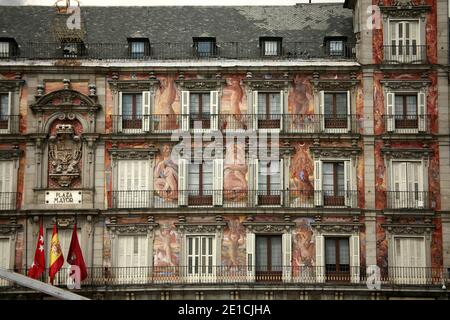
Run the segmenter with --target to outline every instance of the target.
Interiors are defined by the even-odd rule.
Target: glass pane
[[[212,54],[213,42],[211,41],[198,41],[197,44],[197,52],[199,55],[200,56],[208,56]]]
[[[270,56],[279,54],[278,53],[278,41],[264,41],[264,54]]]
[[[267,112],[267,94],[265,93],[258,93],[258,114],[264,114],[264,116]]]
[[[405,96],[400,95],[396,95],[395,98],[395,115],[399,116],[403,115],[404,111],[403,101],[404,97]]]
[[[267,161],[260,161],[259,164],[258,186],[258,190],[267,190],[268,172]]]
[[[8,95],[3,94],[1,95],[0,96],[0,115],[8,115],[8,99],[9,101]]]
[[[133,113],[132,103],[133,99],[133,95],[131,94],[123,94],[122,97],[122,115],[123,115],[125,119],[127,116],[131,116]]]
[[[203,164],[203,189],[206,190],[212,190],[213,188],[213,162],[211,161],[205,161]]]
[[[282,263],[282,241],[281,237],[271,237],[271,262],[272,270],[275,271],[281,271]]]
[[[143,55],[145,51],[145,44],[144,42],[136,41],[132,41],[131,44],[131,51],[133,55]]]
[[[410,95],[406,97],[407,106],[407,115],[417,115],[417,96],[415,95]]]
[[[210,95],[209,93],[207,94],[202,94],[202,114],[205,116],[209,116],[210,114]]]
[[[347,115],[347,109],[348,111],[347,104],[347,94],[345,93],[338,93],[340,94],[336,94],[336,115],[340,117],[343,116]]]
[[[334,239],[326,239],[325,244],[325,264],[336,264],[336,244]]]
[[[200,110],[199,103],[200,105],[200,100],[199,102],[200,97],[199,94],[191,93],[190,94],[190,104],[189,106],[190,110],[190,114],[193,115],[199,114]]]
[[[330,55],[342,55],[343,53],[343,41],[331,41],[329,42],[330,50]]]
[[[137,116],[143,115],[142,114],[142,94],[137,94],[135,95],[136,99],[136,112],[135,112]]]
[[[350,263],[349,259],[350,255],[349,248],[349,239],[341,239],[339,240],[339,244],[340,254],[339,252],[340,258],[340,264],[343,265],[349,265]]]
[[[323,173],[323,190],[326,191],[334,191],[334,170],[333,163],[323,163],[323,169],[322,167]]]
[[[199,164],[195,164],[191,163],[189,164],[188,173],[188,180],[189,190],[198,191],[199,189]]]
[[[267,252],[267,245],[268,245],[267,241],[267,237],[256,237],[256,260],[257,270],[261,271],[263,270],[267,270],[268,261]]]
[[[324,96],[324,112],[326,115],[330,115],[334,114],[333,109],[333,94],[325,93]]]
[[[270,114],[273,115],[277,115],[281,113],[280,108],[280,94],[278,93],[270,93],[269,96]]]
[[[345,184],[344,177],[344,163],[342,162],[340,162],[336,164],[336,168],[337,172],[336,171],[337,178],[338,190],[339,192],[343,192],[344,190],[344,182]],[[341,193],[340,195],[342,195]]]

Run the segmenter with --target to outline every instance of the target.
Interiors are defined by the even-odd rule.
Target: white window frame
[[[287,98],[288,98],[288,94],[286,90],[279,90],[281,91],[273,90],[268,90],[260,91],[254,90],[251,92],[252,96],[251,101],[251,107],[248,109],[251,113],[253,130],[256,130],[260,132],[278,132],[283,131],[284,125],[284,119],[286,112],[285,107],[288,103]],[[280,120],[279,118],[280,123],[279,128],[258,128],[259,112],[258,114],[259,106],[259,101],[258,97],[260,93],[268,94],[273,93],[279,93],[280,97]]]
[[[118,113],[120,117],[120,121],[117,122],[118,128],[118,132],[121,132],[130,134],[148,132],[150,131],[150,120],[152,107],[154,98],[154,94],[150,91],[142,91],[138,92],[128,91],[120,91],[118,94]],[[126,128],[122,128],[123,116],[123,95],[130,94],[138,94],[141,93],[142,95],[141,116],[142,114],[141,123],[141,128],[132,128],[128,129]]]
[[[404,163],[406,169],[408,163],[420,163],[418,170],[418,176],[419,198],[416,205],[411,208],[410,205],[410,201],[407,201],[406,206],[403,206],[404,202],[401,196],[397,202],[395,198],[392,201],[392,205],[397,209],[405,208],[406,209],[420,209],[425,207],[425,203],[426,199],[419,199],[424,197],[424,191],[428,190],[428,168],[427,161],[423,159],[419,160],[403,159],[391,159],[389,162],[389,170],[390,178],[388,181],[390,182],[390,186],[389,190],[392,192],[391,197],[396,197],[395,182],[396,176],[394,173],[394,163]],[[405,180],[406,190],[397,190],[401,192],[408,192],[407,196],[409,196],[409,192],[415,192],[408,190],[408,185],[410,182],[405,174]],[[401,172],[398,178],[402,179]]]
[[[415,56],[411,54],[407,55],[404,53],[401,55],[395,54],[397,55],[392,55],[392,33],[391,30],[395,24],[396,28],[399,23],[417,22],[416,39],[416,46],[418,46],[418,52],[424,40],[424,36],[423,34],[425,26],[422,19],[418,18],[402,19],[393,18],[389,18],[387,22],[387,26],[386,30],[385,37],[388,41],[387,45],[391,48],[391,52],[390,54],[392,58],[396,57],[395,61],[401,62],[405,60],[410,61],[409,57]],[[398,35],[396,39],[396,45],[398,45]],[[421,52],[417,53],[420,57]],[[421,57],[422,59],[425,57]],[[409,38],[412,39],[414,38]],[[398,46],[397,50],[398,51]]]
[[[391,270],[390,277],[393,277],[395,283],[400,284],[426,284],[428,262],[429,260],[427,256],[428,252],[427,247],[427,241],[426,236],[400,235],[393,235],[391,248],[393,251],[392,253],[394,270]],[[411,265],[406,266],[401,263],[397,260],[397,241],[403,239],[420,239],[421,241],[423,255],[422,266],[413,266],[419,269],[413,271],[406,269],[402,269]]]
[[[351,90],[344,91],[324,90],[320,90],[319,93],[319,103],[318,107],[320,120],[320,131],[327,133],[346,133],[352,131],[352,102],[353,104],[352,94]],[[342,93],[347,95],[347,128],[326,128],[325,123],[325,94],[329,94],[338,93]]]
[[[200,282],[204,281],[209,282],[214,282],[216,278],[217,272],[216,273],[217,265],[216,261],[217,251],[217,242],[215,234],[188,234],[184,237],[185,245],[185,275],[188,282]],[[198,239],[200,246],[198,250],[199,265],[197,267],[199,271],[198,273],[192,272],[194,273],[189,273],[189,238]],[[207,243],[209,238],[212,238],[211,245],[212,243],[212,250],[211,259],[212,257],[211,273],[207,272],[204,275],[201,271],[202,268],[208,268],[209,264],[207,262],[205,267],[201,262],[202,256],[201,248],[202,250],[202,239],[206,239]],[[193,263],[191,268],[195,268],[195,263]],[[210,254],[206,254],[206,258],[208,258]],[[195,243],[195,239],[191,242]]]
[[[204,91],[199,91],[191,90],[193,91],[185,90],[181,90],[181,129],[183,131],[190,131],[195,132],[204,133],[212,131],[217,131],[219,124],[219,118],[221,98],[220,92],[218,90]],[[195,129],[190,127],[190,96],[191,92],[192,94],[199,93],[203,93],[201,94],[209,93],[210,99],[210,128]]]
[[[7,242],[8,251],[6,252],[0,252],[0,254],[4,255],[6,256],[7,264],[6,268],[10,270],[14,269],[14,264],[15,254],[11,254],[15,252],[15,237],[13,236],[0,236],[0,240],[6,240]],[[10,282],[6,280],[0,278],[0,287],[5,286],[9,286]]]
[[[8,113],[5,115],[0,115],[3,116],[7,116],[8,124],[8,128],[4,129],[0,129],[0,134],[6,134],[11,133],[11,118],[13,99],[13,94],[15,94],[11,91],[7,92],[0,92],[1,95],[8,95]]]
[[[385,97],[386,127],[386,132],[393,132],[402,134],[423,132],[427,130],[427,105],[426,90],[393,91],[387,90]],[[395,94],[402,94],[417,95],[417,112],[418,124],[417,128],[413,128],[409,129],[401,128],[399,129],[395,127],[396,112],[395,103]]]
[[[252,201],[254,206],[258,206],[258,197],[260,193],[259,186],[259,175],[260,159],[250,159],[248,164],[249,168],[248,170],[249,174],[249,180],[252,181],[248,183],[249,191],[250,196],[251,194]],[[285,202],[284,195],[287,189],[285,176],[288,169],[286,166],[287,161],[282,158],[278,160],[280,162],[279,166],[280,170],[280,205],[262,205],[265,207],[278,207],[283,206]]]
[[[143,191],[141,192],[134,192],[130,197],[127,193],[118,192],[119,196],[113,200],[116,201],[119,208],[133,208],[134,206],[130,205],[130,198],[131,196],[131,204],[135,203],[138,208],[144,207],[146,208],[150,207],[152,195],[150,191],[151,180],[151,163],[149,159],[141,159],[137,160],[125,159],[116,160],[115,166],[117,166],[116,177],[114,184],[114,191]],[[139,180],[139,189],[135,190],[130,190],[126,179],[135,172],[135,166],[137,166]],[[148,195],[148,199],[142,199],[142,194],[138,193],[144,193],[144,195]],[[135,179],[137,177],[131,177]]]
[[[18,164],[18,160],[0,160],[0,172],[1,186],[0,190],[1,194],[0,201],[0,210],[16,210],[17,192],[17,178]],[[9,172],[9,182],[6,178]],[[5,184],[8,183],[9,187]]]

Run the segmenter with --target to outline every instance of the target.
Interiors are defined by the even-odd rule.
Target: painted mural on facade
[[[231,217],[226,220],[228,225],[225,229],[223,234],[222,249],[222,265],[229,267],[237,267],[246,265],[246,229],[241,223],[245,221],[245,217],[241,216],[242,217]]]
[[[174,223],[178,220],[175,219],[161,219],[163,220],[158,220],[159,226],[155,232],[154,243],[154,267],[160,267],[175,266],[179,265],[180,249],[179,240],[179,236],[176,231]]]

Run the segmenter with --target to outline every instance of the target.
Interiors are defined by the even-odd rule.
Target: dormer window
[[[0,38],[0,58],[9,58],[15,56],[17,51],[17,44],[14,39],[10,38]]]
[[[150,55],[150,44],[148,39],[144,38],[130,38],[129,40],[128,38],[129,46],[129,54],[131,59],[138,59],[146,57]]]
[[[80,57],[84,55],[85,48],[83,42],[63,41],[62,42],[62,53],[64,58],[75,58]]]
[[[282,43],[282,38],[278,37],[261,37],[260,40],[261,55],[270,57],[271,56],[279,56],[281,55]]]
[[[346,46],[346,38],[344,37],[326,37],[325,40],[326,54],[332,57],[344,57],[346,54],[345,48]]]
[[[194,43],[194,47],[196,56],[201,58],[206,57],[212,57],[217,55],[216,39],[212,37],[199,37],[197,38],[193,38]]]

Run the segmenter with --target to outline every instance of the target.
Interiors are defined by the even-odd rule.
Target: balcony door
[[[9,270],[11,266],[10,265],[10,253],[11,255],[10,248],[10,238],[0,238],[0,268],[6,269]],[[9,285],[9,282],[3,279],[0,279],[0,287]]]
[[[393,276],[396,283],[403,284],[424,284],[426,279],[426,270],[425,241],[423,237],[394,237],[395,242],[394,255],[395,262],[394,267],[391,271],[391,276]]]
[[[423,57],[420,57],[419,42],[419,25],[418,21],[410,20],[412,21],[393,21],[390,23],[391,53],[391,59],[397,62],[402,63],[410,63],[418,61]]]
[[[0,161],[0,210],[14,210],[16,207],[16,194],[13,189],[14,183],[13,175],[15,171],[14,168],[14,161]]]
[[[113,194],[113,205],[118,208],[148,208],[150,202],[149,179],[149,172],[150,166],[148,160],[120,160],[118,163],[118,176],[117,189]]]
[[[124,284],[145,283],[149,271],[148,268],[148,250],[147,237],[144,235],[119,235],[117,240],[118,244],[117,253],[117,268],[114,270],[117,281]]]
[[[11,114],[11,93],[7,94],[0,94],[0,133],[10,133],[10,129],[9,127]]]
[[[321,112],[323,116],[322,125],[322,129],[327,132],[334,133],[345,132],[350,130],[350,92],[322,92],[321,100]]]
[[[344,162],[323,162],[323,181],[324,203],[325,206],[345,206],[345,181]]]
[[[394,161],[392,163],[393,191],[390,198],[391,203],[390,204],[392,208],[424,208],[426,199],[423,190],[423,171],[422,162],[416,161],[406,162]]]
[[[326,277],[327,281],[334,281],[338,282],[345,281],[350,281],[350,257],[349,238],[328,238],[328,236],[325,240],[325,267]]]
[[[283,160],[277,161],[258,161],[258,166],[257,187],[258,187],[256,200],[258,205],[273,205],[278,206],[282,204],[282,189],[283,165]]]
[[[256,280],[264,282],[265,281],[282,281],[282,271],[283,267],[282,254],[282,235],[256,235]]]
[[[194,281],[199,280],[205,280],[209,278],[213,278],[215,274],[215,245],[214,236],[189,236],[186,238],[187,242],[187,272],[188,280]]]
[[[253,110],[254,116],[253,123],[254,129],[281,130],[283,122],[282,120],[283,116],[284,102],[284,91],[276,92],[263,92],[253,91]]]
[[[188,205],[192,206],[213,205],[213,192],[216,190],[213,190],[213,164],[214,164],[213,160],[203,160],[199,163],[190,163],[188,169]]]

